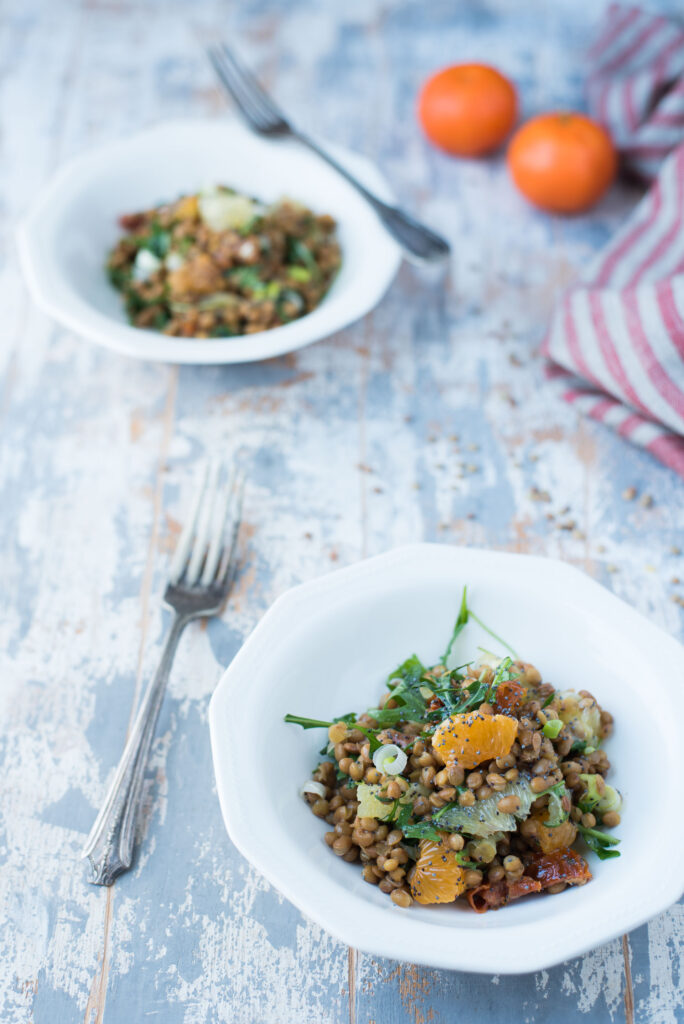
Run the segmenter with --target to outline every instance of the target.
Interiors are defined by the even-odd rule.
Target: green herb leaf
[[[398,827],[402,830],[409,822],[413,812],[413,807],[411,802],[404,803],[399,803],[398,812],[394,820]]]
[[[368,714],[377,721],[380,727],[391,726],[408,719],[422,721],[426,716],[426,702],[420,691],[420,685],[426,669],[418,657],[414,654],[399,666],[394,672],[389,675],[387,684],[392,694],[392,698],[400,705],[396,708],[373,708],[369,710]]]
[[[542,704],[542,709],[546,708],[553,700],[555,696],[555,692],[552,692],[552,693],[548,695]]]
[[[328,728],[334,723],[331,721],[325,721],[312,719],[289,714],[284,717],[284,722],[299,725],[304,729],[319,728],[317,727]]]
[[[407,824],[402,829],[404,836],[408,838],[425,838],[439,841],[441,837],[431,820],[427,819],[411,825]]]
[[[249,292],[253,292],[261,290],[264,286],[260,276],[260,268],[257,266],[236,267],[226,271],[224,275],[227,279],[236,284],[239,289]]]
[[[455,641],[467,624],[469,619],[469,610],[467,604],[467,589],[464,585],[461,602],[458,616],[452,632],[452,634],[446,649],[440,661],[441,664],[446,666],[447,661],[451,653]]]
[[[455,859],[459,866],[465,869],[480,869],[482,865],[477,862],[465,859],[467,855],[463,851],[455,854]]]
[[[620,853],[616,850],[608,848],[619,844],[620,840],[599,830],[578,825],[578,830],[582,836],[585,842],[598,856],[602,860],[608,859],[620,856]]]
[[[425,667],[417,655],[413,654],[408,658],[393,672],[388,677],[387,685],[391,689],[398,685],[394,680],[400,680],[410,686],[418,686],[422,680],[422,678],[426,671]]]
[[[352,712],[345,715],[336,717],[331,721],[316,720],[290,714],[287,714],[283,719],[287,723],[300,725],[303,729],[319,728],[328,728],[339,721],[353,726],[353,728],[363,733],[369,741],[371,755],[382,745],[377,738],[377,731],[369,729],[356,723],[356,714]]]
[[[310,271],[313,276],[319,276],[319,268],[315,258],[307,245],[299,239],[289,237],[287,245],[287,253],[289,262],[302,264]]]
[[[142,237],[139,248],[148,250],[161,260],[167,255],[171,245],[171,232],[154,223],[148,235]]]
[[[518,656],[515,650],[492,630],[470,609],[469,612],[469,617],[472,619],[494,639],[509,651],[516,660]]]
[[[109,266],[107,270],[109,279],[113,286],[119,290],[122,290],[126,284],[130,281],[131,275],[130,267],[115,267]]]

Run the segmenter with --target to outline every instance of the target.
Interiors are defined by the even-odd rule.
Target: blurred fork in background
[[[219,41],[206,45],[206,52],[221,82],[236,104],[250,128],[260,134],[270,138],[290,138],[298,141],[317,154],[358,190],[374,210],[387,230],[402,248],[406,257],[415,263],[433,263],[447,259],[450,254],[450,247],[446,240],[399,209],[384,202],[372,193],[356,178],[311,139],[293,127],[283,113],[263,89],[252,73],[243,66],[227,46]]]

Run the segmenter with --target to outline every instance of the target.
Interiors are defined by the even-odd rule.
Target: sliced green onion
[[[326,788],[322,783],[312,780],[308,780],[302,787],[300,792],[303,797],[306,794],[311,794],[323,798],[326,796]]]
[[[549,719],[544,725],[542,731],[547,738],[556,739],[563,727],[564,723],[558,719]]]
[[[400,774],[406,765],[407,761],[407,756],[403,750],[395,744],[385,744],[377,749],[374,753],[372,759],[376,768],[381,774],[394,775]]]

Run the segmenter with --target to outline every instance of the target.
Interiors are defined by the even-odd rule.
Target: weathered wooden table
[[[525,112],[580,102],[589,8],[570,0],[478,3],[302,0],[180,4],[26,1],[6,10],[0,31],[3,76],[1,190],[5,236],[0,283],[3,310],[1,720],[0,1019],[5,1022],[138,1024],[152,1018],[168,1024],[385,1024],[465,1021],[469,1023],[683,1022],[681,905],[631,934],[552,970],[515,978],[448,973],[375,959],[337,944],[284,901],[233,849],[224,831],[212,782],[206,707],[220,673],[269,604],[288,586],[397,544],[422,539],[550,554],[577,564],[673,633],[682,627],[681,485],[671,473],[598,426],[579,421],[545,384],[536,350],[555,295],[624,218],[638,194],[620,187],[591,215],[565,221],[535,213],[512,191],[501,159],[459,163],[426,147],[415,125],[413,98],[426,73],[450,61],[485,58],[511,73],[520,85]],[[288,358],[232,368],[181,368],[139,364],[93,347],[47,320],[26,298],[12,250],[10,226],[62,159],[170,115],[215,115],[219,132],[226,109],[187,23],[191,16],[232,36],[301,125],[376,158],[405,203],[449,235],[455,254],[447,287],[405,266],[377,312],[349,330]],[[243,448],[250,468],[241,575],[223,618],[188,631],[181,646],[160,724],[147,796],[145,833],[136,869],[108,890],[88,886],[78,856],[125,737],[131,703],[155,664],[163,629],[159,590],[189,468],[203,452]],[[681,851],[653,851],[661,865]],[[633,485],[643,500],[621,497]]]

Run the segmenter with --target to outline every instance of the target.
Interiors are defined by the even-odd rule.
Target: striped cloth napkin
[[[563,380],[565,398],[585,414],[612,427],[625,438],[645,448],[684,478],[684,30],[668,19],[636,9],[611,5],[592,50],[592,69],[589,85],[590,112],[609,129],[627,169],[655,182],[623,228],[590,265],[558,305],[541,351],[551,360],[550,374]]]

